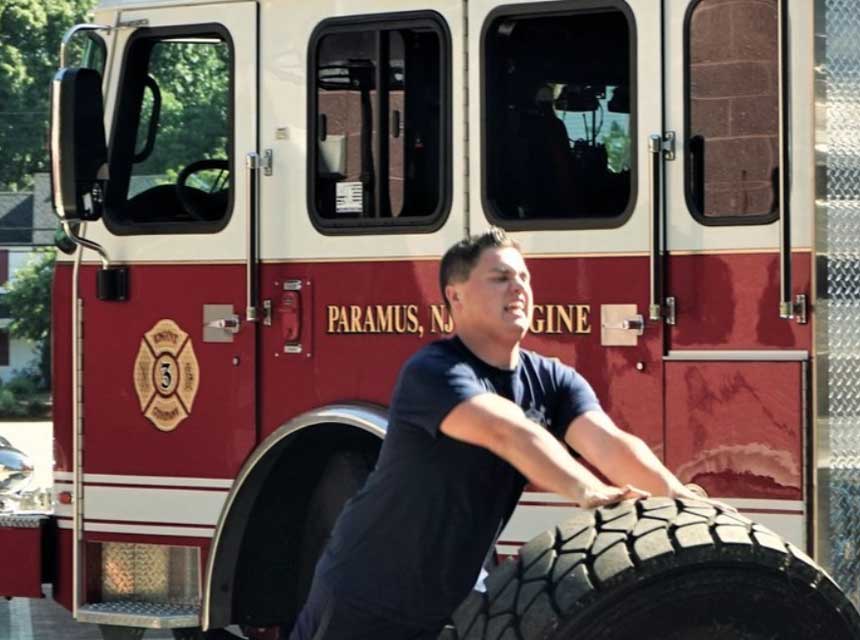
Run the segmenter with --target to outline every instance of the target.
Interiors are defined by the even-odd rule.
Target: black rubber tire
[[[304,603],[310,588],[315,566],[330,537],[334,525],[345,503],[363,486],[375,463],[365,452],[354,450],[335,451],[328,459],[320,480],[310,496],[301,539],[299,562],[296,580],[297,588],[297,602]]]
[[[440,633],[439,640],[540,640],[851,640],[860,638],[860,617],[852,604],[826,573],[801,551],[764,527],[740,515],[694,500],[653,499],[579,511],[563,524],[536,537],[488,576],[486,593],[473,592],[453,614],[453,625]]]

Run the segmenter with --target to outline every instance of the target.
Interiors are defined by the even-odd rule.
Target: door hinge
[[[663,157],[666,161],[673,161],[676,157],[675,149],[676,137],[676,133],[673,131],[665,131],[662,136],[661,148]]]
[[[665,299],[665,305],[664,316],[666,324],[672,326],[676,326],[676,299],[674,296],[670,296]]]
[[[263,174],[266,176],[273,176],[273,149],[267,149],[263,151],[262,158],[262,164]]]
[[[804,294],[796,294],[794,304],[781,305],[781,317],[788,319],[794,318],[797,324],[807,324],[808,320],[807,313],[807,296]]]

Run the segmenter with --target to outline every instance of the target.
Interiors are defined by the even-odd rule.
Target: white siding
[[[37,365],[37,351],[34,344],[20,339],[10,338],[9,353],[9,366],[0,366],[0,379],[4,382],[8,381],[16,371],[20,371],[29,367]],[[18,270],[24,267],[34,252],[24,248],[19,249],[9,248],[9,277],[11,281]],[[6,317],[0,320],[0,329],[7,329],[10,322]],[[5,292],[5,287],[0,286],[0,293]]]

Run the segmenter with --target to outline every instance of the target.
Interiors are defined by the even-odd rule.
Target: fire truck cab
[[[860,565],[854,555],[858,446],[856,361],[859,219],[856,202],[857,55],[843,44],[855,36],[848,0],[566,0],[552,2],[332,0],[103,0],[89,23],[69,31],[52,98],[52,175],[55,201],[69,254],[57,263],[53,297],[56,513],[26,530],[53,551],[45,576],[33,575],[30,557],[4,557],[5,565],[33,578],[27,596],[49,577],[55,597],[80,620],[133,634],[147,628],[289,627],[305,596],[311,570],[341,505],[369,473],[387,427],[386,408],[400,365],[420,346],[453,330],[437,286],[437,258],[466,234],[502,226],[523,246],[534,281],[536,309],[526,346],[574,365],[590,381],[614,421],[644,439],[674,472],[816,555],[857,602]],[[563,499],[531,486],[496,545],[507,556],[572,509]]]

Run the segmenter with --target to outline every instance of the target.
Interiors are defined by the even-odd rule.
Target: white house
[[[13,373],[37,365],[37,353],[35,346],[27,341],[10,337],[8,327],[10,323],[9,311],[3,301],[8,282],[14,278],[17,271],[25,265],[34,253],[36,247],[53,245],[53,234],[57,224],[51,208],[49,174],[34,174],[34,188],[32,192],[0,192],[0,380],[5,382],[11,378]]]

